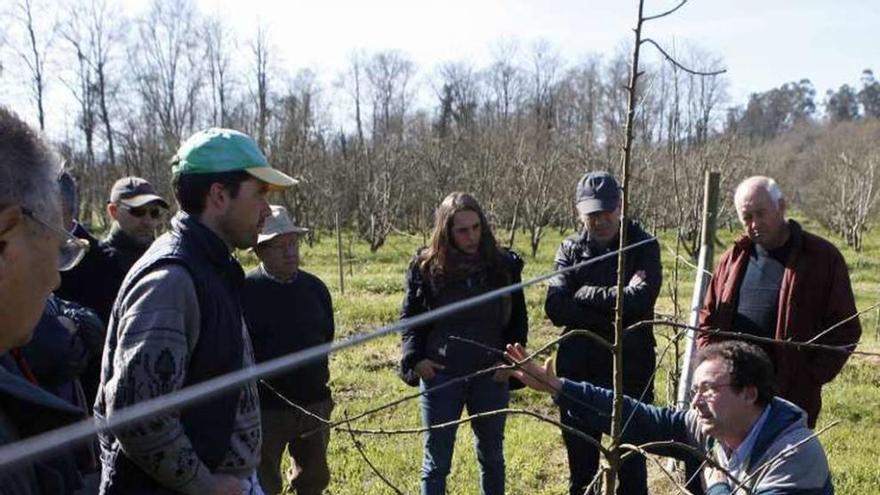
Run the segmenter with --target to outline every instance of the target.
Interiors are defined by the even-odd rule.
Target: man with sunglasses
[[[774,395],[774,369],[767,354],[760,347],[741,341],[727,341],[706,346],[699,352],[693,381],[691,409],[687,410],[656,407],[625,397],[622,416],[626,420],[621,443],[637,445],[653,442],[676,442],[699,452],[704,462],[701,475],[707,495],[719,495],[735,493],[828,495],[834,492],[826,456],[822,446],[807,425],[807,415],[801,408]],[[532,389],[552,394],[556,402],[585,423],[606,433],[610,431],[613,391],[587,383],[557,378],[552,361],[548,359],[543,367],[529,359],[521,345],[508,345],[507,358],[520,365],[513,375]]]
[[[101,246],[118,265],[123,276],[143,254],[154,240],[169,206],[166,200],[159,195],[151,183],[141,177],[123,177],[115,182],[110,193],[110,199],[107,205],[107,213],[113,221],[108,236],[102,241]],[[123,277],[119,278],[120,285]],[[118,284],[114,288],[118,290]]]
[[[12,348],[28,343],[48,298],[59,283],[59,270],[68,269],[81,259],[88,246],[87,242],[74,238],[62,228],[58,186],[59,160],[37,133],[5,108],[0,107],[0,358]],[[0,444],[6,444],[57,428],[78,419],[81,412],[61,399],[41,389],[26,379],[0,367]],[[67,453],[60,453],[54,456],[25,461],[8,469],[0,469],[0,492],[20,494],[69,493],[80,487],[80,480],[65,469]]]

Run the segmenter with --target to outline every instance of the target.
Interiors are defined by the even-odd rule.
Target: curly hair
[[[711,344],[700,350],[697,356],[697,365],[709,360],[719,360],[723,362],[729,373],[732,387],[739,391],[748,386],[754,386],[757,391],[756,404],[762,406],[768,404],[775,394],[775,381],[773,365],[765,351],[756,345],[741,341],[732,340]]]

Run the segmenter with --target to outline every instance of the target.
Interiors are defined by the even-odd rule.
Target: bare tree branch
[[[682,0],[679,4],[672,8],[666,11],[659,14],[644,17],[642,20],[645,22],[654,20],[662,18],[670,15],[678,10],[686,4],[688,0]]]
[[[811,344],[823,336],[842,325],[854,319],[863,314],[880,306],[880,302],[878,302],[869,307],[854,314],[836,323],[807,341],[806,342],[807,344]]]
[[[681,493],[692,495],[692,492],[678,482],[673,474],[668,471],[656,457],[650,455],[641,447],[637,445],[623,444],[619,447],[623,450],[627,450],[639,453],[646,459],[649,460],[656,465],[659,469],[673,484]]]
[[[360,442],[348,423],[347,413],[343,413],[346,418],[346,425],[343,429],[349,433],[353,444],[364,461],[377,476],[390,488],[398,495],[403,495],[403,492],[387,479],[370,460],[367,456]]]
[[[567,432],[577,436],[595,447],[603,456],[607,456],[608,450],[597,440],[577,429],[535,412],[523,409],[509,408],[504,408],[471,415],[456,420],[434,425],[416,428],[392,429],[349,429],[356,434],[381,435],[417,434],[467,423],[479,419],[493,416],[501,414],[522,415],[531,417],[558,427]]]
[[[272,386],[264,379],[260,379],[259,383],[288,405],[299,411],[301,413],[314,419],[320,423],[326,424],[330,424],[330,421],[308,410],[292,401]],[[304,438],[309,435],[300,435],[299,438]]]
[[[665,320],[644,320],[644,321],[636,323],[627,328],[628,331],[635,329],[648,324],[655,325],[664,325],[677,328],[683,330],[692,330],[699,333],[726,337],[755,342],[765,343],[801,349],[817,349],[850,354],[880,357],[880,353],[863,351],[858,351],[854,349],[857,344],[852,344],[837,346],[803,342],[773,339],[739,332],[729,331],[723,331],[716,329],[704,329],[677,322]]]
[[[705,72],[701,71],[697,71],[684,66],[667,53],[657,42],[650,38],[645,38],[640,41],[640,43],[648,43],[654,46],[664,57],[667,60],[672,64],[681,70],[690,74],[698,76],[714,76],[722,74],[726,72],[726,69],[722,69],[718,70]]]
[[[671,247],[667,246],[668,251],[680,261],[687,266],[695,270],[699,270],[699,267],[691,262],[687,258],[676,252]],[[711,277],[714,274],[710,271],[703,268],[703,272]]]
[[[838,425],[841,420],[837,420],[816,431],[807,437],[798,442],[787,447],[763,463],[754,470],[752,474],[744,478],[740,484],[735,488],[738,488],[754,478],[765,475],[775,467],[776,463],[793,454],[800,446],[824,433],[826,431]]]

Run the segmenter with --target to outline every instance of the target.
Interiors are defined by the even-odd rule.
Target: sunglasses
[[[76,237],[64,230],[47,222],[39,217],[32,210],[25,208],[21,208],[22,213],[44,227],[60,235],[63,240],[59,248],[58,271],[67,271],[73,268],[81,261],[88,251],[90,247],[88,241]]]
[[[148,207],[132,207],[127,205],[123,203],[118,203],[120,207],[127,211],[131,215],[137,218],[141,218],[147,214],[154,220],[162,218],[163,213],[162,209],[158,207],[146,208]]]

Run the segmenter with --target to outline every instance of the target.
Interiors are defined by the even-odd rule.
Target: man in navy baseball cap
[[[582,226],[581,231],[563,241],[556,256],[556,270],[615,252],[618,246],[620,229],[627,228],[627,240],[631,245],[651,238],[637,223],[630,220],[621,223],[621,194],[618,182],[608,171],[593,171],[582,176],[576,186],[575,203]],[[546,314],[555,325],[564,327],[564,333],[574,329],[586,329],[612,342],[615,308],[617,300],[617,256],[611,256],[551,280],[545,303]],[[625,326],[653,318],[653,308],[662,283],[659,246],[653,241],[626,252],[623,322]],[[607,348],[588,338],[579,336],[565,339],[558,348],[555,372],[568,379],[601,383],[603,387],[612,388],[612,357]],[[649,325],[628,333],[624,341],[624,362],[623,377],[624,393],[648,403],[653,401],[653,373],[655,366],[654,336]],[[598,452],[595,447],[577,436],[562,432],[568,456],[570,476],[569,489],[571,494],[582,494],[598,470]],[[647,473],[644,457],[634,456],[622,464],[618,494],[647,494]],[[577,413],[560,403],[562,423],[600,440],[602,433],[582,420]]]

